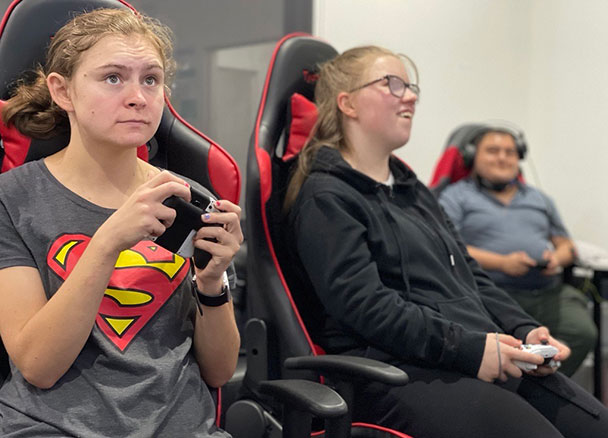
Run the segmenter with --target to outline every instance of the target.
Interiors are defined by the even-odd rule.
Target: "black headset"
[[[462,140],[460,150],[465,167],[468,169],[472,168],[477,149],[477,145],[483,136],[489,132],[500,132],[508,134],[512,136],[514,140],[518,154],[520,160],[525,158],[527,151],[527,145],[523,131],[513,124],[508,122],[499,121],[497,122],[490,122],[464,125],[458,130],[463,130],[459,135]]]

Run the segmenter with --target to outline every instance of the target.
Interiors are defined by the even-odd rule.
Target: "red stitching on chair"
[[[311,337],[306,329],[300,314],[297,308],[281,269],[276,254],[271,238],[268,223],[265,206],[265,201],[261,198],[261,205],[262,219],[265,235],[273,262],[282,285],[287,296],[295,316],[300,326],[311,349],[313,355],[317,355]],[[261,194],[270,190],[261,184],[260,189]],[[269,177],[268,180],[271,184],[271,180]],[[256,144],[256,153],[258,149]]]
[[[314,348],[314,344],[304,324],[300,314],[296,306],[280,266],[271,238],[266,211],[265,205],[269,195],[263,195],[260,200],[260,205],[265,236],[276,271],[282,284],[296,318],[300,326],[311,349],[313,355],[317,354]],[[266,78],[255,127],[255,146],[256,156],[260,156],[257,151],[264,151],[267,158],[269,154],[259,145],[259,133],[262,115],[265,107],[270,79],[278,51],[284,42],[291,38],[303,36],[310,37],[308,33],[291,33],[282,38],[277,44],[272,55]],[[258,170],[260,177],[260,194],[270,193],[272,181],[270,176],[267,180],[262,181],[262,169],[258,160]]]
[[[260,188],[260,194],[262,205],[266,204],[270,197],[272,188],[272,181],[271,162],[270,157],[267,151],[261,148],[256,147],[255,150],[256,158],[259,166]]]
[[[118,1],[134,11],[134,12],[138,13],[138,11],[131,5],[125,1],[123,0],[118,0]]]
[[[240,170],[236,162],[232,156],[218,144],[193,126],[180,116],[173,107],[165,95],[165,102],[173,115],[187,127],[210,143],[211,147],[209,153],[208,168],[208,172],[211,183],[220,196],[236,204],[239,203],[241,187],[241,177]],[[229,182],[225,181],[226,171],[230,172],[234,174],[234,180]],[[209,164],[216,160],[222,162],[221,169],[214,168]]]
[[[277,54],[284,42],[287,40],[295,37],[304,36],[308,37],[312,35],[300,32],[296,32],[287,35],[282,38],[276,45],[271,58],[264,85],[263,92],[258,110],[256,122],[255,127],[255,135],[256,143],[255,147],[258,148],[259,146],[258,142],[259,138],[259,131],[261,124],[261,119],[263,114],[266,101],[271,74],[275,63]]]
[[[12,11],[22,0],[14,0],[8,7],[5,13],[2,21],[0,24],[0,36],[1,36],[5,27],[6,22],[8,19]]]
[[[396,431],[391,429],[376,425],[364,423],[352,423],[351,427],[360,427],[369,429],[373,429],[384,432],[388,433],[392,436],[400,438],[413,438],[411,436],[401,432]],[[322,431],[313,432],[310,437],[317,437],[324,436],[326,430],[320,430]]]
[[[361,427],[374,429],[386,432],[391,434],[394,436],[401,438],[414,438],[404,433],[395,431],[395,430],[376,425],[363,423],[353,423],[352,426],[355,427]]]
[[[5,13],[2,21],[0,24],[0,36],[1,36],[5,27],[6,22],[8,19],[12,11],[17,5],[23,1],[24,0],[14,0],[8,7]],[[124,0],[116,0],[119,2],[123,4],[137,13],[138,11],[131,5]]]

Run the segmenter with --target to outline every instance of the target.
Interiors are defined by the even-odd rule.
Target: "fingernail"
[[[190,187],[189,183],[185,182],[184,181],[184,185],[187,187]]]
[[[219,200],[215,202],[215,204],[218,208],[221,204]]]
[[[206,221],[210,219],[210,214],[207,213],[203,215],[203,219]]]

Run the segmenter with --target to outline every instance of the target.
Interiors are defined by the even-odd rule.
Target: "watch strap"
[[[230,290],[227,284],[223,283],[222,287],[222,291],[220,295],[212,296],[206,295],[199,290],[195,280],[193,280],[193,289],[200,304],[209,307],[218,307],[223,305],[229,302],[230,298]]]

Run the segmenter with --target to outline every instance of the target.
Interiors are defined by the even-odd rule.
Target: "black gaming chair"
[[[16,0],[9,7],[0,25],[0,99],[7,99],[14,81],[33,69],[37,63],[43,63],[45,50],[48,42],[56,30],[66,22],[70,15],[70,11],[80,11],[103,7],[118,8],[133,8],[123,0]],[[154,138],[146,145],[148,160],[153,164],[174,171],[197,181],[222,198],[238,202],[241,186],[241,179],[239,169],[234,159],[222,148],[181,118],[166,98],[166,105],[160,126]],[[24,159],[28,161],[48,155],[64,147],[69,137],[66,132],[60,137],[45,141],[33,140]],[[9,149],[5,147],[7,154]]]
[[[0,99],[4,100],[9,97],[11,87],[18,78],[22,77],[39,63],[43,63],[46,46],[55,32],[67,21],[74,12],[104,7],[113,8],[133,8],[123,0],[16,0],[9,6],[0,25]],[[218,197],[238,203],[240,194],[241,182],[240,171],[234,159],[218,145],[181,118],[167,100],[159,129],[147,145],[142,145],[137,153],[157,166],[166,168],[191,178],[208,188]],[[2,124],[0,160],[3,172],[22,163],[47,156],[65,147],[69,139],[69,132],[58,133],[56,137],[47,140],[29,139]],[[10,371],[6,352],[0,344],[0,384]]]
[[[319,354],[300,316],[284,274],[284,250],[281,246],[281,206],[291,165],[305,140],[315,118],[314,93],[318,64],[334,57],[337,53],[329,44],[308,35],[292,34],[283,38],[277,45],[270,64],[249,149],[247,174],[246,209],[246,230],[248,237],[248,252],[247,256],[248,276],[247,303],[249,315],[253,317],[248,323],[245,337],[249,356],[245,384],[255,393],[258,380],[290,378],[294,376],[315,379],[321,374],[350,405],[353,397],[353,382],[357,380],[376,380],[387,384],[402,385],[407,382],[407,375],[399,369],[379,362],[350,357]],[[405,437],[408,435],[372,425],[356,424],[351,428],[351,413],[326,428],[326,436],[389,436]]]

